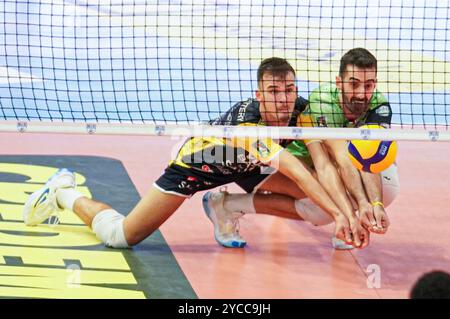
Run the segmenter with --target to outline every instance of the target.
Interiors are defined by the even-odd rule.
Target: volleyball
[[[365,140],[351,140],[348,145],[348,153],[352,163],[357,169],[372,173],[379,173],[386,169],[395,162],[397,151],[397,145],[396,141]],[[365,125],[360,128],[375,129],[385,129],[381,126],[377,125]]]

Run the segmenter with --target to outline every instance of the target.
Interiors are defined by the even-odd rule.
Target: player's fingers
[[[361,246],[361,250],[362,249],[368,246],[369,245],[370,237],[370,233],[367,231],[366,230],[363,234],[363,241]]]
[[[347,244],[352,244],[353,241],[351,233],[349,228],[348,227],[344,227],[343,231],[344,231],[345,240]]]
[[[376,234],[385,234],[387,232],[387,228],[383,227],[379,228],[378,227],[374,227],[374,228],[371,232],[375,233]]]
[[[370,222],[368,216],[367,218],[367,214],[364,214],[360,220],[362,225],[366,228],[370,229],[371,227],[372,229],[372,223]]]
[[[361,235],[358,229],[356,228],[354,229],[353,230],[353,240],[354,244],[356,247],[360,247],[361,245],[361,241],[360,237]]]
[[[385,231],[383,227],[379,227],[377,225],[373,226],[370,230],[372,232],[378,234],[383,234]]]
[[[382,229],[383,228],[382,223],[383,216],[379,214],[375,216],[376,220],[376,226],[378,229]]]
[[[382,223],[383,228],[387,230],[387,229],[390,225],[390,221],[388,217],[389,216],[385,216],[385,218],[383,218]]]
[[[369,212],[366,214],[369,221],[372,227],[376,226],[377,224],[377,222],[374,216],[373,212]]]
[[[335,237],[341,240],[346,241],[346,238],[343,230],[341,229],[337,229],[335,232]]]

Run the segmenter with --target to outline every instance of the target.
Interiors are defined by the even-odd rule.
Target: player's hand
[[[375,226],[373,227],[371,231],[378,234],[383,234],[387,232],[389,225],[390,227],[390,222],[386,212],[384,208],[380,205],[375,205],[373,208],[374,213],[374,217],[376,222]]]
[[[373,206],[367,201],[365,201],[358,204],[359,218],[362,226],[372,231],[373,227],[376,226],[376,220],[374,215]]]
[[[360,220],[356,218],[353,218],[349,220],[350,229],[352,234],[353,240],[353,241],[352,245],[357,248],[363,249],[369,245],[370,235],[369,231],[364,227],[361,225]]]
[[[350,228],[350,225],[348,220],[346,216],[342,214],[335,216],[335,236],[340,239],[344,241],[348,244],[353,244],[353,240]]]

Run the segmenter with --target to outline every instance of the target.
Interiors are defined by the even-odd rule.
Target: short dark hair
[[[438,271],[434,270],[436,271],[429,272],[421,276],[417,281],[412,288],[410,292],[410,299],[422,299],[441,298],[450,299],[450,274],[442,271]]]
[[[257,80],[259,85],[263,78],[264,74],[269,73],[275,76],[278,75],[285,75],[289,72],[291,72],[295,75],[295,71],[286,59],[275,57],[270,57],[272,58],[267,58],[262,61],[258,69],[257,74]]]
[[[374,67],[377,71],[377,60],[367,49],[363,48],[355,48],[350,50],[342,56],[340,63],[339,76],[343,77],[345,72],[348,65],[354,65],[360,68],[370,68]]]

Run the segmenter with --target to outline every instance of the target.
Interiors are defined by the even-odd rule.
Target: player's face
[[[262,119],[267,125],[274,126],[287,126],[290,118],[294,109],[297,96],[297,88],[295,84],[295,76],[291,71],[282,76],[274,75],[270,73],[265,73],[260,81],[258,89],[256,93],[256,97],[260,103],[260,111]]]
[[[336,79],[336,84],[342,93],[340,99],[341,105],[345,116],[348,120],[353,121],[357,119],[369,110],[369,102],[377,85],[376,72],[376,68],[360,68],[354,65],[348,65],[343,77],[337,76]]]

